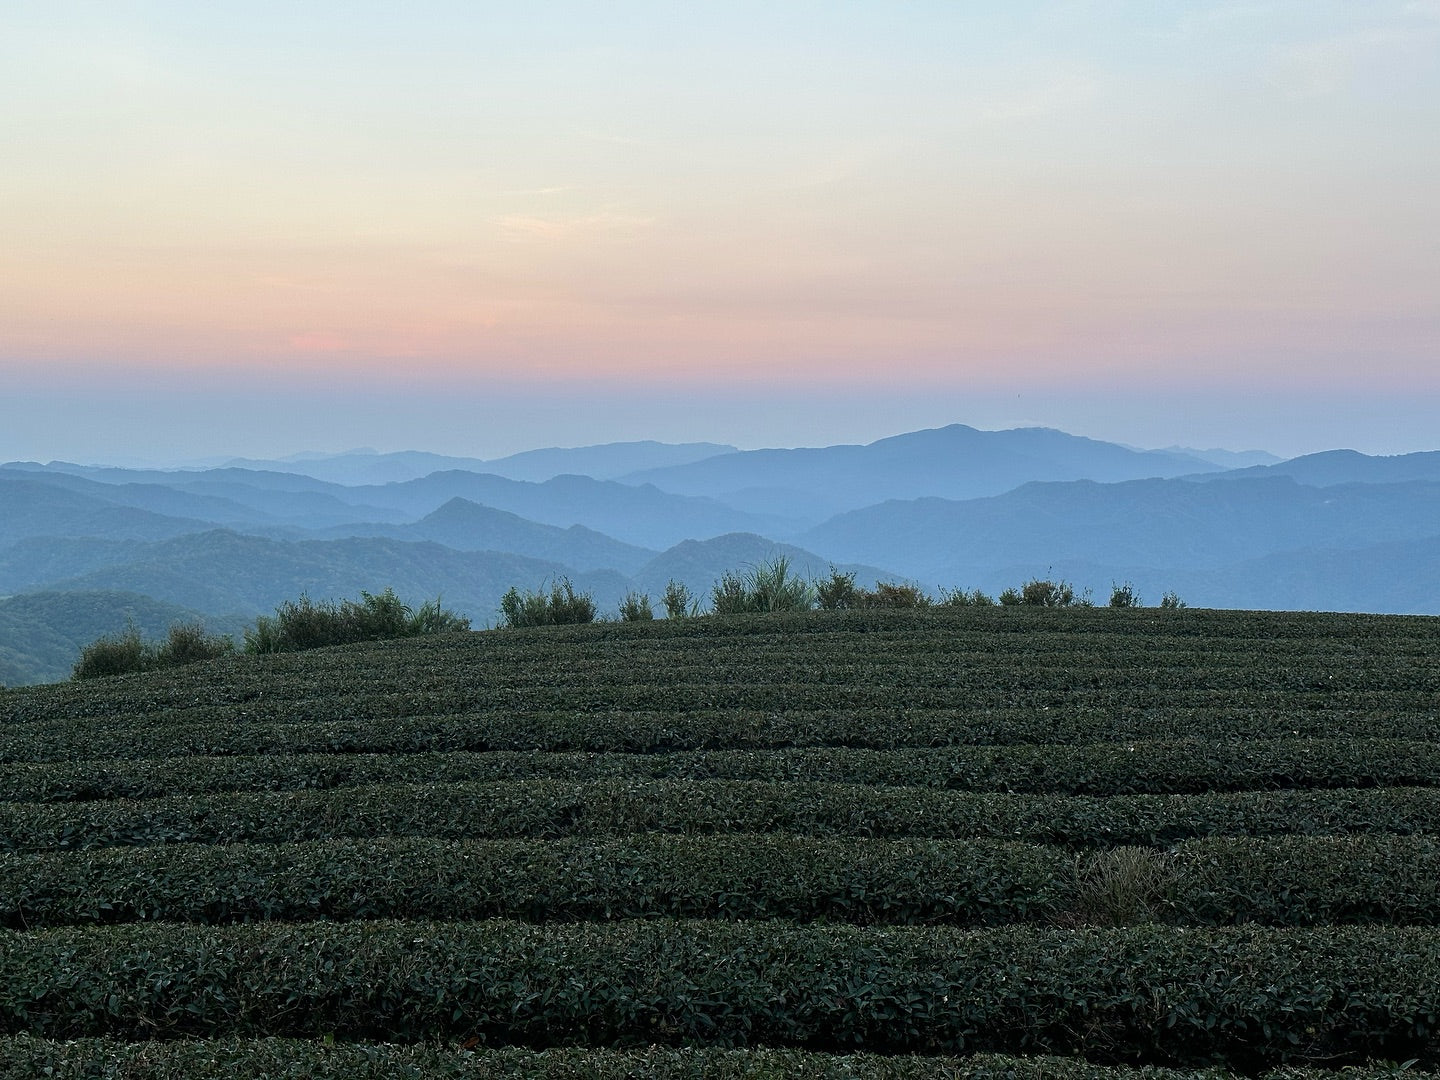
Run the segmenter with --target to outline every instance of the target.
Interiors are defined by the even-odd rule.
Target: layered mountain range
[[[568,577],[610,611],[629,590],[658,594],[672,578],[704,597],[720,574],[785,555],[799,572],[819,576],[835,565],[869,580],[910,580],[927,587],[1002,589],[1035,576],[1064,577],[1104,601],[1113,583],[1130,582],[1148,599],[1174,589],[1194,606],[1440,613],[1440,451],[1382,458],[1341,450],[1281,461],[1259,452],[1142,450],[1037,428],[990,432],[956,424],[859,445],[741,451],[724,445],[640,442],[545,449],[488,461],[422,453],[310,455],[169,470],[137,470],[59,462],[0,465],[0,683],[63,678],[80,643],[123,627],[188,617],[231,628],[303,593],[319,600],[392,586],[412,604],[437,596],[481,625],[492,623],[503,591]]]

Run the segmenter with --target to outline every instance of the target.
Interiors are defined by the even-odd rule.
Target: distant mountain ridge
[[[334,598],[392,585],[411,603],[441,596],[481,625],[492,620],[502,591],[569,577],[608,610],[631,588],[658,595],[672,577],[703,598],[719,575],[784,555],[798,573],[820,577],[834,564],[866,582],[907,577],[927,586],[1003,588],[1033,575],[1068,575],[1103,594],[1112,580],[1133,580],[1152,601],[1162,589],[1177,588],[1195,603],[1440,613],[1440,451],[1382,457],[1338,450],[1225,470],[1216,462],[1266,459],[1262,452],[1140,450],[1041,428],[991,432],[954,424],[859,445],[747,451],[719,444],[626,443],[536,450],[501,459],[517,477],[453,467],[386,482],[342,483],[288,469],[326,461],[407,470],[478,461],[423,453],[298,456],[282,465],[167,470],[25,462],[0,466],[0,596],[129,593],[215,618],[262,613],[299,594]],[[569,470],[582,465],[602,473],[645,462],[618,480]],[[0,627],[0,654],[17,646]]]
[[[628,484],[648,483],[676,495],[707,496],[738,509],[772,514],[788,503],[794,507],[795,532],[834,514],[894,499],[929,498],[966,499],[997,495],[1030,481],[1091,480],[1109,482],[1154,477],[1171,477],[1215,470],[1219,467],[1195,457],[1158,451],[1140,451],[1039,427],[987,432],[956,423],[946,427],[908,433],[862,445],[742,451],[684,465],[641,471],[621,478]]]
[[[540,482],[565,474],[585,475],[599,480],[612,479],[642,469],[684,464],[737,449],[733,446],[708,443],[671,444],[647,440],[565,448],[541,448],[494,459],[448,456],[419,451],[403,451],[383,454],[373,451],[354,451],[334,455],[304,454],[281,459],[233,459],[225,464],[232,467],[297,473],[350,486],[400,482],[421,478],[436,472],[460,470],[502,476],[510,479]]]
[[[1184,446],[1173,445],[1168,447],[1160,448],[1161,452],[1196,458],[1224,469],[1239,469],[1280,463],[1284,459],[1274,454],[1261,450],[1234,451],[1221,448],[1198,449]]]
[[[510,512],[482,505],[457,496],[410,525],[344,526],[330,531],[333,538],[368,536],[435,542],[458,551],[488,551],[522,553],[532,557],[557,562],[578,570],[614,569],[629,574],[658,554],[655,550],[627,544],[579,524],[567,528],[535,522]]]
[[[1308,486],[1328,487],[1346,484],[1389,484],[1419,481],[1440,482],[1440,451],[1430,451],[1390,456],[1374,456],[1347,449],[1340,449],[1305,455],[1270,465],[1256,466],[1212,475],[1213,479],[1244,479],[1262,476],[1286,476]]]
[[[617,572],[605,570],[583,573],[553,562],[500,552],[462,552],[429,542],[357,537],[331,540],[281,540],[218,530],[156,542],[131,555],[130,559],[47,584],[49,591],[130,591],[208,614],[231,613],[250,615],[269,612],[280,602],[306,593],[316,599],[348,597],[389,586],[412,604],[443,595],[445,605],[471,615],[480,626],[492,619],[500,596],[513,584],[532,586],[559,576],[570,576],[581,588],[589,588],[606,597],[623,593],[627,578]]]
[[[709,498],[675,495],[652,488],[565,474],[539,483],[459,470],[441,471],[415,480],[349,487],[306,477],[298,490],[294,478],[283,474],[227,469],[216,472],[139,473],[58,464],[52,467],[17,465],[0,467],[0,498],[10,505],[9,525],[0,517],[0,544],[33,535],[120,535],[121,507],[131,507],[127,535],[170,535],[220,526],[295,538],[306,528],[334,537],[348,525],[363,526],[357,534],[371,535],[375,524],[409,525],[458,497],[551,526],[581,525],[635,546],[661,550],[684,539],[710,537],[738,531],[772,532],[783,519],[737,510]],[[66,507],[70,523],[47,530],[47,520]],[[144,508],[150,505],[188,513],[183,519]],[[311,495],[315,512],[305,513]],[[32,510],[22,522],[17,511]],[[279,491],[270,486],[281,477]]]
[[[1204,574],[1247,561],[1307,549],[1360,550],[1373,545],[1440,537],[1440,483],[1368,484],[1311,487],[1279,474],[1208,483],[1188,479],[1028,484],[999,497],[962,501],[927,499],[889,502],[837,517],[799,537],[800,544],[846,560],[871,561],[883,554],[887,566],[925,581],[962,584],[992,580],[995,570],[1043,574],[1056,565],[1088,564],[1126,577],[1152,571]],[[1416,611],[1440,611],[1440,597],[1415,593]]]

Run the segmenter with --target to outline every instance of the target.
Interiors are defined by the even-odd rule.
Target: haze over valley
[[[145,470],[62,462],[10,462],[0,473],[0,683],[63,679],[84,643],[131,624],[152,635],[179,619],[200,619],[213,630],[230,633],[289,598],[340,598],[392,586],[411,605],[437,597],[478,626],[492,625],[503,592],[568,579],[609,614],[630,591],[658,596],[672,579],[703,599],[722,574],[785,556],[802,576],[852,571],[860,582],[911,582],[929,591],[979,588],[993,594],[1032,578],[1066,579],[1103,603],[1113,584],[1131,583],[1147,603],[1175,590],[1192,606],[1440,614],[1440,451],[1381,457],[1340,450],[1283,460],[1259,451],[1142,450],[1041,428],[988,431],[956,424],[854,445],[743,451],[724,444],[617,443],[569,449],[545,448],[496,460],[368,451]]]

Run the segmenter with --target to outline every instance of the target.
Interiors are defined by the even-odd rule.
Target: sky
[[[1286,455],[1342,446],[1385,454],[1440,446],[1440,0],[1073,0],[518,4],[429,0],[219,4],[0,0],[0,458],[154,462],[367,447],[493,456],[533,447],[638,438],[705,439],[747,446],[853,442],[955,421],[991,428],[1037,424],[1142,446],[1259,447]]]

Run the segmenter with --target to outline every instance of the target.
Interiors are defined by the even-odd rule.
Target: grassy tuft
[[[699,601],[693,597],[686,585],[671,578],[667,583],[663,597],[667,618],[674,619],[692,617],[699,614]]]
[[[1087,921],[1101,925],[1122,926],[1153,922],[1176,879],[1176,874],[1166,853],[1151,848],[1136,846],[1121,846],[1096,853],[1079,866],[1077,897],[1079,912]]]
[[[299,600],[281,602],[273,616],[261,616],[243,638],[245,651],[252,654],[299,651],[335,645],[402,638],[470,629],[469,619],[442,608],[438,598],[415,611],[403,603],[389,587],[377,595],[362,590],[360,600],[345,600],[338,604],[330,601],[315,602],[303,594]]]
[[[502,597],[500,611],[504,625],[509,628],[555,625],[570,625],[591,623],[596,619],[597,609],[593,597],[587,593],[577,593],[569,577],[563,577],[552,582],[549,590],[523,591],[513,587]]]
[[[650,621],[654,619],[654,614],[649,594],[638,594],[632,591],[626,595],[619,605],[619,617],[621,621],[627,622]]]

